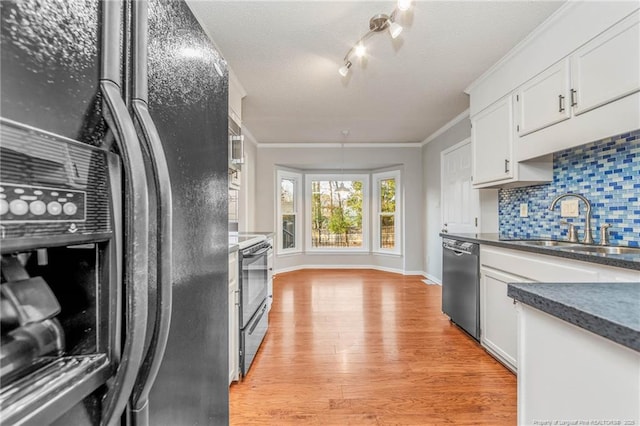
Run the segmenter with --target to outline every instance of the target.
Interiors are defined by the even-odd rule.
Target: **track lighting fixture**
[[[370,19],[369,26],[369,31],[363,36],[358,41],[347,53],[344,58],[344,65],[338,69],[339,73],[342,77],[346,77],[352,65],[350,58],[354,54],[358,57],[363,58],[366,54],[366,47],[364,42],[374,34],[388,29],[390,36],[394,39],[398,37],[404,28],[395,21],[398,11],[405,11],[409,9],[411,5],[411,0],[398,0],[397,6],[390,15],[382,14],[375,15]]]

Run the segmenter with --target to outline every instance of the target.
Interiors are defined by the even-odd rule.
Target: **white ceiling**
[[[347,51],[369,28],[369,18],[380,13],[390,14],[396,1],[220,1],[188,0],[188,4],[220,50],[247,93],[243,101],[243,127],[249,130],[259,143],[376,142],[395,143],[420,142],[468,108],[468,96],[462,91],[558,8],[563,1],[416,1],[409,12],[401,13],[397,20],[406,30],[393,41],[387,32],[375,34],[367,41],[368,53],[367,61],[354,60],[350,74],[344,79],[337,72]],[[345,138],[341,132],[347,129],[351,133]]]

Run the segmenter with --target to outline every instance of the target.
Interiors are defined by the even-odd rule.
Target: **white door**
[[[441,182],[442,218],[443,230],[452,233],[477,233],[479,229],[478,217],[479,211],[479,190],[472,188],[472,156],[471,141],[468,139],[440,153],[441,155]]]

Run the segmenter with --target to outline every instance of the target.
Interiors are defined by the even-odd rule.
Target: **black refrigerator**
[[[228,341],[227,108],[227,66],[183,1],[16,0],[0,2],[1,25],[0,104],[0,225],[1,275],[0,414],[3,424],[150,424],[157,425],[226,424],[228,420]]]

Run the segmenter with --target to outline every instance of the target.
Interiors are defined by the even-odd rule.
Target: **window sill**
[[[402,253],[385,252],[377,251],[373,251],[372,253],[373,255],[389,257],[395,258],[399,258],[403,257]]]
[[[311,255],[371,255],[372,253],[367,250],[307,250],[304,254]]]

